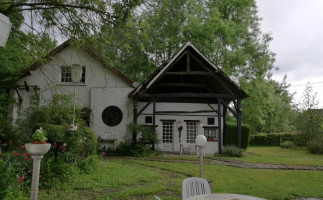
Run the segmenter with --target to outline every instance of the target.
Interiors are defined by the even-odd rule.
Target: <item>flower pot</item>
[[[31,144],[46,144],[46,141],[31,141]]]
[[[29,152],[32,156],[35,155],[43,155],[48,152],[51,146],[51,144],[50,143],[44,144],[34,144],[29,143],[25,144],[25,147],[28,153]]]

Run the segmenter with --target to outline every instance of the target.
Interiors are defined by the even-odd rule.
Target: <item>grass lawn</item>
[[[50,190],[41,189],[39,195],[39,199],[46,200],[67,199],[91,199],[114,200],[125,199],[134,200],[149,199],[154,200],[153,195],[157,195],[164,200],[170,200],[181,199],[181,183],[187,177],[198,176],[199,170],[199,164],[162,162],[138,160],[119,160],[109,159],[100,162],[99,167],[94,170],[91,174],[81,176],[72,182]],[[323,171],[302,171],[296,170],[292,171],[280,170],[264,170],[233,168],[233,167],[206,164],[204,167],[204,178],[213,181],[212,190],[213,193],[237,193],[256,196],[268,199],[278,200],[283,199],[291,199],[301,197],[310,197],[323,198]],[[29,199],[28,193],[24,199]]]
[[[239,160],[249,162],[259,163],[278,164],[292,165],[311,166],[323,166],[323,155],[310,154],[306,149],[285,149],[278,147],[248,147],[243,157],[239,158],[223,157],[222,158]]]

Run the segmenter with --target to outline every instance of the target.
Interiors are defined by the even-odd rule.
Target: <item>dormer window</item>
[[[65,83],[69,83],[72,82],[71,73],[71,66],[62,66],[61,69],[61,82]],[[86,67],[84,66],[82,66],[82,75],[80,81],[80,83],[85,83],[85,79]]]

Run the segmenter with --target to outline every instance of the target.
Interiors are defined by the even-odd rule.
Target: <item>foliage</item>
[[[33,134],[31,139],[33,140],[31,141],[39,141],[43,142],[47,140],[46,133],[46,131],[41,128],[43,127],[38,128],[40,129],[36,129],[36,130]]]
[[[237,128],[236,124],[227,123],[224,128],[224,129],[223,139],[224,145],[230,146],[228,145],[237,145],[238,139],[237,132]],[[242,148],[246,149],[248,147],[250,138],[250,129],[248,125],[241,125],[242,147]]]
[[[299,104],[300,112],[297,116],[295,126],[296,124],[297,131],[298,131],[303,135],[303,139],[305,142],[305,146],[307,141],[314,140],[318,135],[322,134],[323,130],[322,131],[323,113],[322,109],[318,109],[318,100],[316,100],[316,93],[313,93],[313,88],[309,85],[307,85],[305,89],[300,103]]]
[[[140,143],[129,143],[131,144],[124,143],[120,143],[117,147],[115,151],[115,155],[126,156],[144,157],[152,155],[153,151],[144,144]]]
[[[295,148],[295,146],[293,142],[291,141],[285,141],[280,143],[280,147],[283,148],[291,149]]]
[[[243,150],[232,145],[227,145],[229,146],[223,146],[222,152],[221,155],[223,155],[231,157],[241,157],[243,152]]]
[[[317,154],[323,154],[323,135],[318,135],[320,136],[316,136],[316,138],[312,139],[307,142],[307,148],[310,153]]]
[[[292,141],[296,141],[299,139],[297,138],[302,138],[299,134],[282,132],[280,133],[260,133],[252,135],[251,134],[250,141],[250,145],[253,146],[281,146],[281,142]],[[296,144],[298,144],[297,141]]]
[[[156,134],[157,133],[152,130],[152,127],[147,126],[139,124],[128,124],[127,128],[128,132],[132,133],[136,139],[139,135],[139,137],[136,142],[140,143],[141,144],[148,145],[154,152],[154,145],[158,144],[159,141]]]
[[[52,144],[49,152],[45,154],[42,160],[40,175],[41,173],[40,187],[45,188],[49,188],[72,180],[77,175],[81,173],[87,173],[94,167],[97,162],[96,150],[97,148],[97,141],[95,135],[88,127],[82,126],[80,108],[76,113],[76,118],[79,125],[77,130],[71,130],[70,123],[71,119],[67,118],[73,110],[72,104],[68,104],[69,100],[66,96],[55,96],[52,102],[48,106],[34,107],[35,110],[31,111],[31,116],[23,120],[27,122],[21,124],[29,124],[29,129],[24,130],[26,135],[31,136],[32,130],[36,130],[35,133],[47,133],[48,143]],[[6,186],[0,189],[0,193],[7,195],[11,194],[13,178],[23,177],[24,183],[18,185],[22,185],[26,184],[26,187],[19,186],[20,188],[14,190],[26,192],[27,184],[31,182],[30,167],[30,156],[25,152],[23,144],[19,148],[20,152],[16,150],[11,152],[6,153],[6,156],[1,166],[0,166],[4,172],[0,174],[0,179],[4,181],[0,183]],[[42,126],[42,130],[36,129]],[[18,141],[28,140],[26,139],[22,139]],[[19,130],[24,128],[18,127]],[[24,137],[25,135],[20,136]]]

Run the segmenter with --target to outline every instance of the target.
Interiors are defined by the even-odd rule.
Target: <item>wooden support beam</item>
[[[190,66],[191,68],[190,61],[190,53],[188,49],[187,54],[187,72],[190,72],[191,71]]]
[[[138,117],[137,112],[138,100],[136,95],[134,98],[134,102],[133,117],[133,123],[136,124],[137,124],[137,115]],[[137,139],[137,133],[133,132],[132,138],[132,142],[135,143],[136,143]]]
[[[156,134],[157,137],[156,128],[156,98],[154,98],[153,101],[153,130]],[[154,152],[155,148],[155,144],[152,144],[152,149]]]
[[[197,57],[192,54],[190,54],[193,59],[194,57],[194,59],[199,65],[199,66],[203,67],[206,71],[211,72],[213,71],[209,69],[205,64],[200,61],[200,59],[196,58]]]
[[[205,87],[201,84],[197,84],[183,83],[182,83],[160,83],[159,86],[172,87],[192,87],[196,88]]]
[[[157,94],[143,94],[138,96],[141,98],[147,98],[151,99],[156,98],[212,98],[219,99],[219,98],[223,99],[227,99],[231,100],[238,99],[238,96],[236,95],[221,94],[207,93],[161,93]]]
[[[236,118],[238,117],[236,112],[230,107],[228,105],[225,101],[221,100],[222,104],[233,114]]]
[[[24,85],[27,92],[29,92],[29,87],[26,81],[24,81]]]
[[[222,132],[223,134],[222,127],[222,121],[221,117],[222,118],[221,114],[222,112],[221,113],[222,108],[221,103],[222,99],[218,99],[218,125],[219,131],[218,150],[220,155],[222,152]]]
[[[211,76],[215,75],[215,72],[198,71],[182,71],[180,72],[166,72],[165,75],[176,75],[191,76],[197,75],[206,76]]]
[[[199,80],[210,93],[214,93],[214,90],[210,87],[205,79],[206,78],[203,78],[199,76],[196,77],[199,79]]]
[[[199,110],[197,111],[160,111],[156,112],[156,114],[160,114],[171,113],[215,113],[213,112],[217,113],[217,111],[215,110]]]
[[[17,92],[19,102],[21,103],[22,102],[22,98],[17,88],[15,88],[16,94]]]
[[[240,148],[242,148],[242,142],[241,127],[241,101],[239,98],[237,101],[237,131],[238,141],[237,141],[239,149]]]
[[[148,101],[150,102],[146,102],[148,103],[137,113],[137,117],[151,104],[151,101]]]
[[[37,87],[33,87],[34,91],[36,95],[37,99],[39,99],[39,96],[37,92]]]

